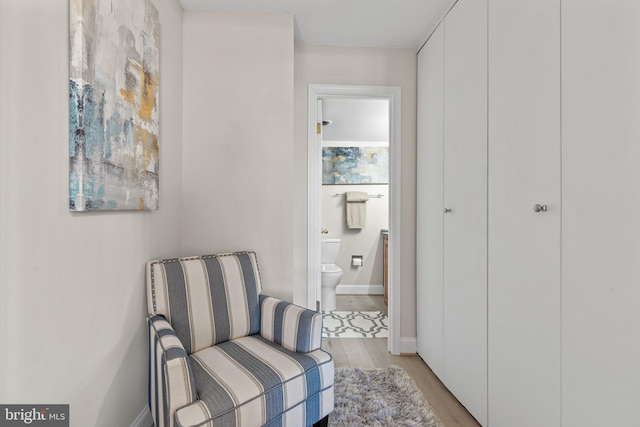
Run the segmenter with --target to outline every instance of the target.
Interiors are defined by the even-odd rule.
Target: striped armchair
[[[261,294],[261,283],[256,254],[252,252],[233,253],[151,261],[146,266],[148,303],[149,353],[149,405],[156,427],[217,426],[296,426],[327,425],[328,415],[333,409],[334,366],[331,355],[321,350],[322,316],[318,313]]]

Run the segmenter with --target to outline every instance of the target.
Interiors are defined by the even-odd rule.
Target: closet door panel
[[[559,426],[561,421],[561,400],[560,223],[561,201],[560,184],[561,162],[560,129],[560,0],[489,0],[489,79],[489,153],[488,328],[489,422],[492,427]],[[534,204],[546,205],[547,211],[534,212]]]
[[[418,353],[429,365],[435,374],[442,379],[443,367],[443,197],[443,126],[444,84],[444,25],[440,24],[418,55],[418,89],[417,204],[417,337]]]
[[[481,424],[486,425],[487,413],[487,53],[486,0],[460,0],[447,16],[445,22],[445,91],[444,114],[444,208],[452,210],[444,216],[444,383],[458,399]]]
[[[640,426],[640,378],[640,240],[640,79],[640,2],[625,0],[562,0],[563,96],[563,217],[562,222],[563,258],[563,346],[562,393],[564,426]]]

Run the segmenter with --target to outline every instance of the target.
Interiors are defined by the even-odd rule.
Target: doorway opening
[[[388,350],[393,354],[400,354],[400,294],[399,290],[400,276],[399,262],[401,205],[400,200],[400,87],[324,85],[309,85],[308,130],[308,260],[307,307],[321,310],[320,303],[323,299],[321,283],[321,254],[323,237],[340,239],[343,246],[335,262],[343,271],[343,279],[337,289],[338,297],[342,294],[384,294],[383,281],[386,285],[388,320]],[[347,192],[351,198],[354,193],[367,196],[364,226],[351,228],[353,223],[347,225]],[[349,158],[355,151],[361,157],[378,158],[370,164],[358,165],[355,173],[333,164],[331,159],[354,160]],[[378,301],[376,296],[369,302],[375,305]],[[343,299],[341,305],[354,303]],[[367,248],[360,254],[358,246]],[[386,164],[386,177],[382,168]]]

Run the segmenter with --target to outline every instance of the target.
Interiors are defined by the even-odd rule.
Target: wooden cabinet
[[[640,29],[640,3],[626,0],[491,0],[487,3],[459,0],[418,55],[418,126],[417,261],[418,353],[483,426],[640,426],[638,404],[640,345],[640,221]],[[476,382],[475,375],[486,375],[486,381]],[[487,51],[484,75],[480,66]]]
[[[443,246],[443,275],[444,335],[443,339],[444,371],[443,376],[448,388],[480,423],[485,424],[487,419],[487,89],[487,32],[486,23],[487,7],[486,0],[460,0],[445,19],[444,141]]]
[[[417,342],[418,354],[425,360],[436,375],[442,379],[444,370],[443,343],[444,325],[443,237],[444,218],[443,213],[443,185],[444,173],[443,168],[444,118],[444,21],[438,27],[418,55],[418,109],[417,132],[418,141],[417,154],[417,205],[416,242],[417,260],[416,264],[417,324]]]
[[[384,297],[383,297],[385,305],[388,305],[388,278],[389,274],[388,261],[388,231],[382,232],[383,242],[383,279]]]
[[[421,119],[426,120],[426,126],[419,126],[419,159],[429,166],[419,168],[418,216],[425,215],[426,222],[418,227],[419,253],[428,252],[435,258],[424,264],[418,261],[418,299],[425,304],[424,311],[419,305],[419,323],[424,322],[425,328],[420,327],[419,352],[436,373],[469,411],[483,424],[487,418],[487,213],[487,90],[487,57],[486,20],[478,20],[477,16],[486,16],[486,0],[461,0],[449,14],[420,55],[419,66],[426,73],[419,78],[425,88],[419,97]]]
[[[640,367],[640,176],[640,2],[624,0],[562,0],[562,284],[562,426],[640,426]]]
[[[489,106],[489,218],[488,253],[489,395],[489,412],[492,426],[560,426],[560,345],[561,341],[560,288],[561,153],[560,136],[560,0],[489,0],[489,77],[488,84]],[[534,204],[547,205],[547,211],[534,212]]]

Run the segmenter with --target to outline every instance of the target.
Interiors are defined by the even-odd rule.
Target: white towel
[[[368,194],[365,192],[346,192],[346,217],[347,227],[350,229],[363,229],[366,223],[366,203],[368,199]]]

